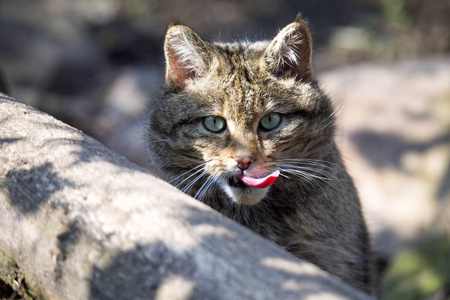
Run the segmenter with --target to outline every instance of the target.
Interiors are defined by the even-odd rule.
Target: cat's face
[[[234,202],[251,206],[264,198],[273,184],[279,185],[307,170],[305,164],[302,170],[298,165],[300,158],[311,167],[326,151],[332,136],[332,111],[329,103],[312,79],[310,35],[301,19],[282,30],[272,42],[229,44],[212,44],[204,42],[187,27],[180,25],[169,27],[165,46],[167,60],[166,83],[166,94],[151,104],[148,137],[148,148],[152,165],[161,172],[163,176],[184,191],[201,200],[214,194],[217,188],[224,192]]]

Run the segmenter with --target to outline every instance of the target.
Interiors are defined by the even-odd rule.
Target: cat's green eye
[[[281,115],[278,113],[271,113],[261,118],[260,123],[260,128],[266,131],[268,131],[276,128],[281,122]]]
[[[219,116],[209,116],[204,118],[203,119],[203,124],[206,129],[212,132],[217,133],[218,133],[226,129],[226,123],[225,119]]]

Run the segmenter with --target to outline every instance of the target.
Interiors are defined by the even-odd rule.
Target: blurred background
[[[339,112],[337,141],[358,187],[383,274],[382,282],[384,299],[450,299],[450,0],[352,0],[304,1],[234,0],[230,1],[182,0],[13,0],[0,0],[0,69],[3,77],[0,90],[34,106],[87,133],[141,166],[146,167],[143,139],[146,121],[145,110],[149,99],[158,97],[163,78],[164,62],[162,48],[165,31],[172,18],[179,19],[207,39],[230,41],[241,38],[253,40],[272,38],[278,30],[294,20],[298,11],[309,21],[314,41],[314,67],[322,87],[332,98]]]

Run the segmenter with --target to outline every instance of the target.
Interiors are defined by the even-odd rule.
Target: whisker
[[[139,118],[137,114],[135,114],[135,120],[137,124],[141,127],[141,129],[145,130],[147,129],[145,125],[144,127],[144,124],[142,124],[140,119]]]
[[[320,188],[326,197],[328,196],[322,186],[316,179],[324,179],[324,177],[316,176],[303,171],[297,170],[287,169],[282,170],[293,175],[296,175],[315,185]],[[330,183],[329,182],[330,186],[334,187],[334,185]]]
[[[200,187],[196,194],[194,196],[195,199],[199,199],[197,198],[202,191],[202,190],[211,180],[211,176],[208,176],[208,177],[203,183]]]
[[[185,178],[174,187],[179,188],[181,185],[192,177],[199,173],[199,172],[203,172],[203,170],[202,169],[198,170],[192,174]]]
[[[202,185],[197,193],[194,197],[200,201],[202,201],[206,193],[210,188],[216,181],[218,177],[218,175],[214,175],[212,176],[210,175],[203,185]],[[197,197],[198,195],[198,199]]]
[[[330,178],[313,174],[297,169],[289,168],[284,168],[283,171],[287,172],[294,175],[297,174],[302,176],[307,177],[324,180],[331,180]]]
[[[188,171],[185,172],[170,180],[169,183],[171,183],[181,177],[188,173],[196,170],[204,166],[206,164],[202,164],[198,165],[198,166],[188,170]],[[197,173],[197,172],[191,175],[191,176]],[[189,177],[184,180],[191,178]],[[178,187],[178,186],[179,185],[175,186]]]
[[[147,134],[153,138],[155,140],[150,142],[150,143],[157,142],[164,142],[172,140],[170,139],[163,139],[153,134],[148,130],[147,129],[146,134]]]
[[[328,163],[332,164],[333,163],[326,160],[317,159],[311,158],[283,158],[278,160],[289,160],[300,161],[304,161],[319,162]]]
[[[202,172],[197,176],[187,185],[182,189],[183,193],[184,191],[185,193],[195,185],[195,183],[197,183],[199,179],[201,179],[205,173],[205,171],[203,170],[198,170],[198,171],[190,176],[190,177],[194,175],[199,172]]]
[[[290,179],[290,177],[282,173],[280,173],[280,176],[285,178]]]
[[[329,122],[322,127],[313,131],[314,132],[320,131],[331,125],[335,120],[336,118],[333,117],[335,114],[340,115],[341,111],[342,112],[344,105],[345,104],[341,104],[326,118],[328,119],[332,119]],[[339,112],[338,110],[339,108]]]
[[[317,159],[303,158],[286,158],[284,159],[279,159],[279,161],[284,162],[284,161],[295,162],[308,163],[315,164],[328,167],[331,168],[331,167],[336,165],[337,164],[329,161]]]
[[[282,164],[280,165],[286,165],[302,167],[314,167],[318,169],[316,170],[324,169],[322,170],[328,173],[333,175],[335,168],[332,167],[324,164],[319,163],[305,162],[300,162],[292,161],[293,164],[280,163]],[[299,163],[301,164],[296,164],[294,163]],[[290,161],[286,161],[289,162],[291,162]]]
[[[327,180],[331,180],[335,177],[334,174],[328,171],[319,169],[311,168],[303,166],[300,166],[288,164],[282,164],[281,166],[289,169],[292,170],[304,172],[305,171],[309,171],[309,175],[322,179]],[[314,173],[316,173],[322,175],[322,176],[315,175]]]

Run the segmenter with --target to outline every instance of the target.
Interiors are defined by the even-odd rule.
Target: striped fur
[[[287,25],[272,41],[231,43],[211,43],[204,41],[185,25],[174,24],[169,27],[165,41],[166,65],[166,81],[163,95],[150,103],[147,147],[152,169],[158,172],[160,176],[185,192],[281,246],[300,258],[307,259],[352,285],[369,293],[373,292],[373,276],[368,235],[356,190],[345,168],[334,140],[334,126],[335,112],[327,96],[322,92],[314,78],[311,64],[312,40],[306,24],[299,16],[295,22]],[[237,188],[231,183],[241,171],[236,164],[236,157],[252,157],[248,169],[252,174],[263,175],[277,169],[282,175],[268,188]],[[208,131],[201,121],[207,116],[218,116],[226,120],[226,129],[217,133]],[[272,112],[281,114],[281,122],[274,130],[261,130],[260,119]]]

